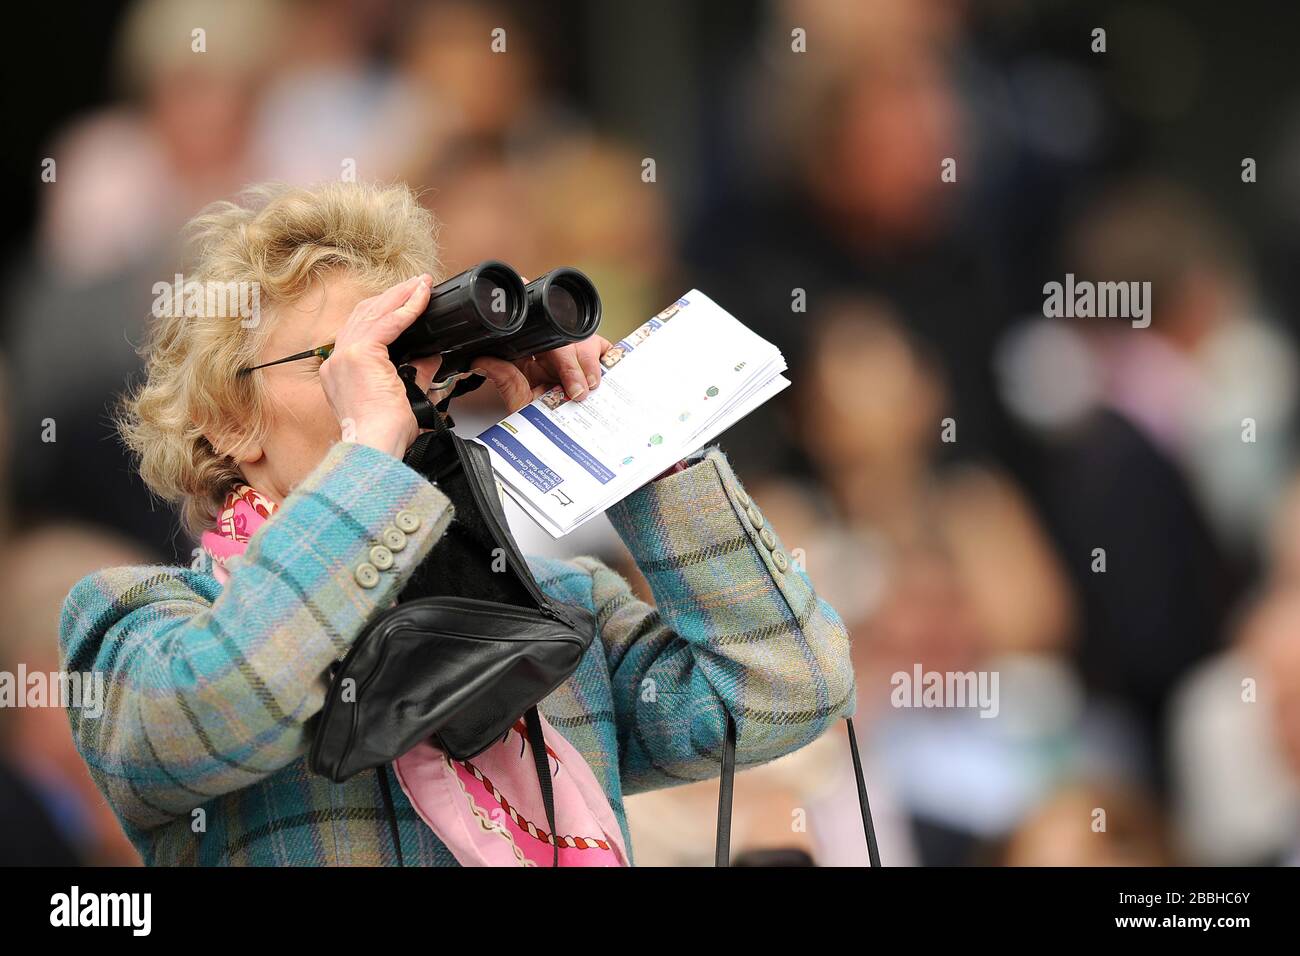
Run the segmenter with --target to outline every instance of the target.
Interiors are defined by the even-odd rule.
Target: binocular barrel
[[[413,359],[435,354],[444,356],[438,375],[466,370],[474,356],[491,355],[512,361],[587,338],[597,330],[601,316],[601,302],[594,286],[585,275],[573,268],[558,268],[525,285],[519,275],[507,264],[490,259],[433,287],[427,309],[388,347],[393,363],[401,365]]]
[[[515,270],[501,262],[488,260],[433,287],[428,304],[423,312],[389,347],[390,356],[396,364],[403,364],[413,359],[435,354],[452,352],[517,332],[522,328],[526,317],[527,297],[523,282]]]
[[[585,275],[576,269],[563,267],[551,271],[527,285],[527,318],[519,331],[494,344],[502,350],[494,353],[507,360],[522,358],[561,347],[566,344],[583,340],[596,332],[601,318],[601,301],[593,285]]]

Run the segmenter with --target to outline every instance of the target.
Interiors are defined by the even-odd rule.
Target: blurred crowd
[[[567,32],[525,5],[461,0],[142,0],[126,5],[114,42],[114,97],[108,106],[68,119],[44,153],[56,161],[25,256],[8,264],[0,329],[0,564],[0,672],[55,670],[57,613],[69,586],[86,572],[116,563],[191,563],[194,546],[137,480],[110,423],[111,403],[135,374],[153,287],[178,272],[176,230],[201,206],[259,180],[405,179],[439,217],[446,275],[497,257],[530,277],[565,263],[590,274],[604,298],[603,335],[613,341],[695,286],[783,350],[794,386],[721,438],[746,488],[851,631],[860,693],[855,721],[884,862],[897,865],[1300,864],[1300,474],[1296,460],[1300,294],[1286,262],[1300,218],[1283,210],[1265,244],[1245,240],[1238,204],[1295,205],[1287,183],[1244,184],[1238,158],[1220,169],[1221,189],[1140,147],[1149,128],[1195,107],[1197,25],[1168,4],[1131,5],[1110,38],[1172,37],[1182,58],[1148,49],[1146,73],[1091,50],[1091,19],[1014,2],[775,0],[745,8],[746,29],[690,59],[690,43],[625,63],[595,50],[619,22],[602,3],[569,5]],[[0,708],[0,861],[130,863],[136,859],[78,757],[59,708]],[[738,776],[732,846],[738,862],[858,865],[867,859],[843,727],[801,752]],[[707,865],[712,861],[716,779],[628,799],[637,863]],[[1043,283],[1078,279],[1151,282],[1151,323],[1043,316]],[[895,674],[996,673],[997,712],[897,706]],[[511,521],[527,553],[599,554],[653,598],[605,521],[555,542],[515,510]],[[473,435],[500,413],[485,389],[457,401],[457,430]],[[1300,125],[1279,109],[1259,116],[1283,158]],[[551,67],[561,58],[593,63],[585,97]],[[621,116],[616,96],[628,92],[645,117]],[[194,54],[190,31],[205,24],[206,52]]]

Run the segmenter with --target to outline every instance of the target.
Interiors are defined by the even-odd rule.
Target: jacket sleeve
[[[856,693],[847,631],[837,613],[815,593],[808,578],[737,479],[723,452],[714,448],[699,463],[641,488],[606,513],[654,591],[655,607],[638,600],[623,577],[591,558],[578,559],[592,575],[594,607],[612,678],[624,791],[629,794],[717,776],[727,713],[737,724],[737,767],[766,762],[810,744],[835,721],[856,711]]]
[[[78,582],[63,605],[60,640],[64,670],[103,676],[106,705],[98,718],[70,709],[73,736],[99,787],[123,821],[144,830],[182,815],[216,796],[238,790],[288,765],[304,753],[310,740],[306,724],[323,707],[329,665],[344,654],[374,612],[393,603],[410,574],[443,534],[454,512],[448,496],[396,458],[362,445],[340,442],[253,537],[246,553],[228,562],[229,580],[222,589],[211,576],[175,567],[126,567],[96,573]],[[391,567],[381,551],[373,560],[370,550],[382,543],[391,548]]]

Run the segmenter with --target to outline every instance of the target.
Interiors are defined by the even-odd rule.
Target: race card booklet
[[[558,384],[529,405],[482,432],[476,439],[489,449],[496,476],[507,493],[543,528],[558,539],[620,501],[685,456],[703,446],[791,383],[781,374],[788,367],[780,351],[696,289],[691,291],[610,348],[601,360],[602,383],[582,401],[569,401]]]

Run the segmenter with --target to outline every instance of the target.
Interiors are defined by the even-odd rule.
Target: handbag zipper
[[[534,621],[537,614],[542,614],[542,608],[522,607],[483,599],[464,597],[453,595],[437,595],[424,599],[448,606],[458,606],[473,609],[482,608],[499,615],[516,617],[523,620]],[[544,615],[549,619],[554,620],[554,615]]]

